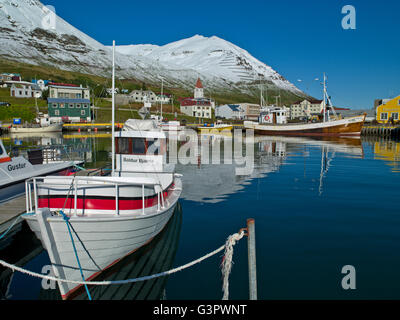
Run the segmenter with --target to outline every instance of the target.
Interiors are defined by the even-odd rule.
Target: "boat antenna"
[[[164,79],[161,77],[162,82],[161,87],[161,121],[163,121],[163,96],[164,98],[163,93],[163,85]]]
[[[113,42],[112,64],[112,176],[114,176],[115,172],[115,140],[114,136],[115,132],[115,39]]]
[[[324,72],[323,77],[323,121],[326,122],[326,76]]]

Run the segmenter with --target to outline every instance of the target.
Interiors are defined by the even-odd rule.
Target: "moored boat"
[[[62,132],[63,128],[63,124],[51,124],[44,126],[43,126],[39,124],[32,124],[30,125],[14,125],[9,128],[9,132],[12,134],[25,133],[43,133],[58,132]]]
[[[103,271],[148,243],[162,231],[170,219],[179,200],[182,189],[181,176],[174,173],[174,166],[165,165],[166,151],[166,134],[159,128],[154,128],[150,122],[137,120],[127,121],[124,131],[115,133],[112,125],[112,172],[110,177],[71,177],[64,179],[52,177],[39,177],[31,179],[28,184],[33,186],[34,194],[27,192],[27,211],[34,213],[24,218],[48,251],[55,275],[60,278],[75,281],[92,280]],[[74,283],[58,281],[63,300],[67,298],[81,286]],[[113,65],[112,116],[114,121],[115,99],[114,95],[115,77],[115,59]],[[115,42],[112,54],[115,58]]]
[[[340,119],[336,114],[335,110],[331,103],[326,87],[326,78],[324,73],[324,95],[321,112],[323,116],[323,122],[288,123],[285,108],[269,108],[263,113],[261,115],[258,122],[246,121],[244,123],[244,128],[254,130],[254,134],[265,135],[305,136],[360,136],[367,115],[365,114],[353,117]],[[334,114],[331,119],[330,110]]]
[[[25,190],[25,180],[26,180],[37,175],[57,175],[64,176],[72,173],[77,165],[82,164],[82,161],[57,161],[45,162],[43,156],[43,150],[37,150],[28,152],[28,157],[27,159],[22,156],[10,157],[7,153],[1,140],[0,141],[0,203],[7,201],[24,194]]]
[[[267,124],[251,122],[247,121],[243,123],[245,128],[254,130],[254,134],[267,135],[276,135],[299,136],[360,136],[366,118],[366,114],[359,116],[337,120],[333,120],[324,122],[316,123],[283,124]]]
[[[218,122],[214,124],[206,124],[202,126],[199,126],[198,129],[201,132],[199,133],[205,134],[221,132],[231,132],[233,129],[233,125],[227,124],[225,124],[221,122]]]

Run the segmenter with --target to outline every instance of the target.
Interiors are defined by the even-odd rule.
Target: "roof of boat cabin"
[[[129,131],[123,131],[115,133],[115,137],[119,138],[120,137],[143,138],[147,138],[166,139],[166,134],[162,131],[136,131],[133,130]]]

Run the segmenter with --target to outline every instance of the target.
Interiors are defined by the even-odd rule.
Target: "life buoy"
[[[264,117],[265,122],[266,121],[269,121],[270,119],[270,117],[268,115]]]

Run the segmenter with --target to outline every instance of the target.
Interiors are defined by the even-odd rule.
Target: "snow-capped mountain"
[[[226,83],[231,83],[235,84],[249,82],[256,82],[260,80],[269,80],[276,86],[285,90],[296,92],[299,90],[270,67],[251,56],[248,52],[233,44],[216,36],[206,37],[200,35],[196,35],[190,38],[185,39],[162,46],[150,45],[140,45],[118,46],[117,51],[123,54],[133,57],[145,57],[157,62],[168,68],[169,65],[192,69],[201,75],[205,75],[220,79]]]
[[[118,46],[116,56],[117,76],[121,78],[133,78],[144,82],[159,83],[162,77],[168,85],[186,88],[192,88],[197,78],[201,77],[203,82],[208,88],[213,90],[224,89],[247,91],[249,83],[263,79],[271,86],[299,95],[305,95],[270,67],[254,58],[246,51],[229,42],[214,36],[209,38],[197,35],[196,36],[162,46],[150,45],[140,45]],[[112,51],[110,46],[105,46],[77,29],[51,11],[38,0],[0,0],[0,56],[9,59],[34,64],[46,64],[62,69],[110,77]]]

